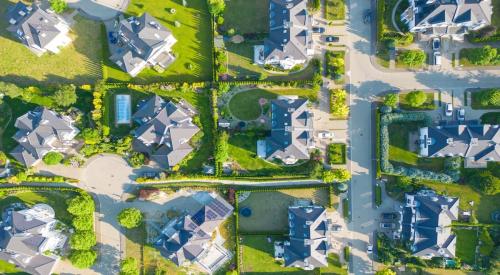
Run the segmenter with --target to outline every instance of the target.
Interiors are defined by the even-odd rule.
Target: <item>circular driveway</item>
[[[130,0],[68,0],[67,2],[69,7],[77,9],[85,16],[94,20],[101,20],[103,21],[112,19],[122,13],[127,9]]]
[[[114,155],[102,154],[103,155],[98,155],[89,160],[85,168],[82,181],[86,189],[94,193],[102,195],[107,195],[116,199],[120,199],[126,188],[133,184],[131,177],[133,170],[122,157]]]

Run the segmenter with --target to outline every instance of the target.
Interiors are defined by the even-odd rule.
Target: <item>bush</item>
[[[120,275],[138,275],[140,274],[137,260],[135,258],[129,257],[121,261],[120,266]]]
[[[413,107],[417,107],[421,106],[426,102],[427,98],[426,94],[422,91],[412,91],[405,96],[405,98],[409,105]]]
[[[225,8],[225,0],[207,0],[209,8],[209,11],[212,16],[216,16],[220,15],[224,12]]]
[[[52,96],[52,98],[56,105],[60,106],[61,107],[66,107],[70,106],[76,102],[77,100],[76,88],[75,86],[71,84],[72,85],[66,85],[60,86]]]
[[[415,67],[423,65],[426,60],[426,55],[424,51],[420,50],[404,50],[399,54],[398,59],[400,61],[404,64],[411,67]]]
[[[61,163],[61,162],[64,158],[64,157],[61,153],[57,152],[48,152],[48,153],[44,155],[42,159],[45,164],[50,165],[55,165]]]
[[[2,151],[0,151],[0,166],[4,166],[5,165],[7,161],[7,157],[5,153]]]
[[[145,164],[145,162],[146,158],[144,154],[140,152],[134,152],[130,155],[129,160],[129,161],[132,167],[137,168],[138,168]]]
[[[76,267],[82,269],[88,268],[92,266],[94,264],[97,257],[97,253],[95,251],[91,250],[74,250],[76,251],[72,251],[69,257],[70,262]]]
[[[88,250],[96,244],[96,237],[93,231],[89,230],[85,230],[87,231],[77,231],[71,236],[70,243],[71,248],[75,250]]]
[[[326,51],[325,55],[326,69],[326,75],[330,77],[330,78],[337,79],[343,76],[345,72],[344,52],[340,52]]]
[[[489,124],[496,125],[500,124],[500,112],[487,112],[489,113],[485,113],[480,117],[482,125],[483,124]]]
[[[382,204],[382,188],[381,186],[377,184],[375,187],[375,203],[378,207],[379,206]]]
[[[481,48],[473,48],[463,49],[460,54],[463,57],[468,60],[471,64],[478,65],[495,65],[500,64],[500,56],[497,48],[493,48],[488,45]]]
[[[67,4],[65,0],[51,0],[49,1],[50,3],[51,9],[55,12],[59,14],[63,12],[67,9]]]
[[[95,209],[94,200],[87,194],[83,194],[78,196],[77,196],[67,201],[67,205],[68,205],[67,211],[71,214],[77,216],[92,216]]]
[[[394,109],[396,108],[399,101],[399,95],[396,93],[389,93],[391,94],[387,94],[384,98],[384,105],[390,107]]]
[[[122,210],[118,216],[117,218],[119,223],[124,227],[128,229],[135,228],[139,226],[142,222],[143,216],[140,210],[136,208],[127,208],[123,210]]]
[[[93,216],[89,215],[84,215],[80,216],[77,216],[73,218],[72,224],[75,229],[81,231],[89,230],[93,230]]]
[[[480,102],[482,106],[489,107],[500,107],[500,89],[489,89],[481,92],[480,93]]]
[[[341,89],[333,89],[331,90],[330,91],[330,110],[332,114],[336,117],[340,117],[343,118],[347,116],[349,112],[349,108],[347,104],[346,103],[347,92],[345,90]]]

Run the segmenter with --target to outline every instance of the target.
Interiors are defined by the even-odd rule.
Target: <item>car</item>
[[[109,40],[111,44],[116,44],[118,40],[117,33],[115,32],[111,32],[113,31],[109,32],[108,33]]]
[[[460,121],[464,121],[465,119],[465,109],[461,108],[457,110],[457,119]]]
[[[342,231],[342,226],[340,225],[335,224],[333,225],[332,226],[332,231],[335,232]]]
[[[365,10],[363,16],[363,20],[364,24],[366,24],[370,23],[372,15],[371,11],[372,10],[369,9]]]
[[[367,253],[370,254],[373,252],[373,245],[372,244],[368,244],[367,247]]]
[[[433,51],[439,51],[440,49],[440,44],[441,42],[439,38],[434,38],[432,41],[432,47]]]
[[[453,107],[451,103],[447,103],[445,106],[445,116],[450,117],[452,116],[453,112]]]
[[[385,220],[392,220],[397,219],[398,215],[397,213],[393,212],[389,213],[383,213],[381,214],[381,218]]]
[[[441,53],[439,52],[434,52],[433,55],[434,65],[441,65]]]
[[[334,138],[334,134],[333,132],[325,131],[321,131],[318,133],[318,137],[321,139],[323,139]]]
[[[380,224],[380,228],[383,229],[393,229],[397,226],[396,225],[395,223],[391,223],[383,222],[381,223]]]
[[[328,35],[330,36],[326,36],[325,39],[326,42],[339,42],[339,38],[338,36],[334,36]]]
[[[312,29],[314,33],[323,33],[325,32],[325,28],[323,27],[313,27]]]
[[[157,172],[150,171],[146,171],[144,172],[140,175],[144,178],[152,179],[157,178],[159,177],[159,173]]]

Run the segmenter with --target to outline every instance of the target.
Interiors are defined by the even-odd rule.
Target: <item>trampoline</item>
[[[115,120],[116,124],[130,124],[131,122],[131,99],[130,95],[118,94],[120,95],[116,95],[115,100]]]
[[[243,207],[245,208],[240,209],[240,214],[244,217],[250,217],[252,213],[251,209],[247,207]]]

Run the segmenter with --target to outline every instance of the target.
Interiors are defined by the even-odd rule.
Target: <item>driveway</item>
[[[112,19],[124,12],[127,8],[130,0],[67,0],[68,6],[71,8],[79,10],[82,14],[84,16],[94,20],[98,20],[103,21]]]

